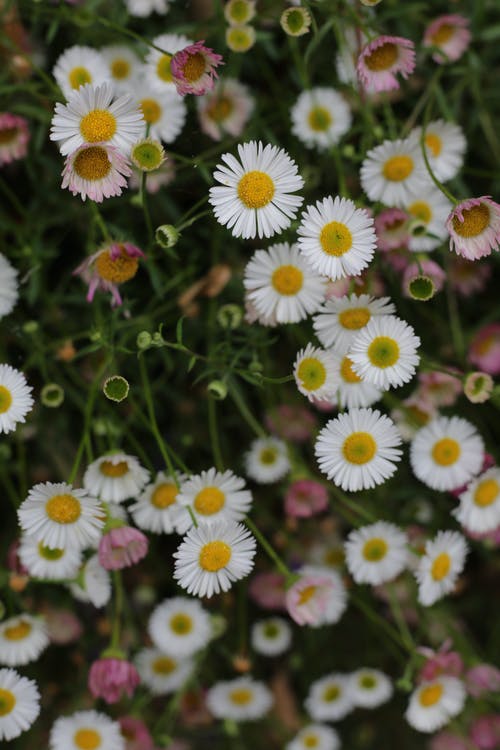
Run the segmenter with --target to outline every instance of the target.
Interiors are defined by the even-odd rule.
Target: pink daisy
[[[486,261],[472,264],[464,258],[459,256],[453,257],[448,272],[448,278],[453,288],[462,296],[468,297],[474,294],[482,292],[486,285],[492,274],[490,264]]]
[[[496,322],[487,325],[480,329],[476,334],[470,344],[468,355],[469,361],[485,372],[491,375],[500,375],[500,323]]]
[[[327,509],[328,505],[328,493],[325,487],[318,482],[308,479],[303,479],[293,482],[288,488],[285,497],[285,512],[287,516],[299,518],[304,518],[316,515]]]
[[[286,607],[291,618],[299,625],[309,625],[316,626],[324,623],[331,599],[335,592],[335,586],[330,576],[305,573],[286,591]]]
[[[106,703],[111,704],[117,703],[125,694],[130,698],[133,694],[136,688],[140,683],[140,677],[134,665],[122,658],[110,658],[105,657],[97,660],[91,666],[88,677],[88,687],[91,693],[94,698],[102,698]]]
[[[133,278],[138,271],[138,259],[145,254],[137,247],[128,242],[122,243],[116,242],[105,247],[87,258],[73,273],[81,276],[89,285],[86,300],[92,303],[96,289],[110,292],[112,296],[112,305],[121,305],[122,301],[117,285]]]
[[[198,41],[175,53],[170,63],[173,81],[180,95],[192,94],[197,95],[202,95],[214,88],[214,78],[218,77],[215,68],[223,63],[223,57],[204,45],[204,41]]]
[[[27,153],[27,147],[30,137],[27,120],[25,118],[6,112],[0,114],[0,166],[25,157]]]
[[[84,144],[66,157],[63,173],[62,189],[68,188],[73,195],[80,194],[83,200],[87,198],[99,203],[105,198],[121,195],[123,187],[127,186],[126,177],[131,175],[130,161],[116,147],[105,144]]]
[[[450,250],[454,250],[457,254],[469,260],[474,260],[491,254],[492,249],[497,250],[500,242],[500,205],[496,203],[488,196],[467,199],[456,205],[446,220],[446,227],[450,235]]]
[[[423,43],[423,47],[433,47],[439,50],[432,55],[434,61],[440,64],[455,61],[460,58],[464,51],[468,48],[471,38],[471,34],[469,30],[469,19],[463,16],[456,14],[451,14],[438,17],[428,26],[424,34]]]
[[[410,239],[408,228],[410,217],[408,213],[402,209],[398,208],[389,208],[377,215],[375,219],[375,229],[377,237],[377,245],[380,250],[387,251],[398,249],[403,247],[407,247]]]
[[[219,141],[227,134],[237,138],[242,133],[254,107],[254,100],[245,86],[235,79],[227,78],[216,83],[213,91],[197,100],[198,116],[201,129],[214,140]]]
[[[415,51],[413,42],[407,38],[382,35],[370,42],[362,49],[357,62],[357,71],[358,77],[367,91],[374,92],[387,91],[399,88],[399,83],[396,77],[397,72],[405,79],[412,73],[415,67]]]

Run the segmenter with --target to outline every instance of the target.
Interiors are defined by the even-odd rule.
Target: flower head
[[[213,89],[197,99],[197,110],[201,129],[214,140],[220,141],[226,133],[236,138],[242,133],[249,118],[254,108],[254,99],[249,92],[248,88],[237,80],[232,78],[225,78],[216,83]]]
[[[27,146],[30,140],[30,136],[27,119],[8,112],[4,112],[0,114],[0,166],[25,157],[27,153]]]
[[[465,703],[466,693],[462,681],[454,677],[442,676],[434,680],[422,683],[411,695],[405,717],[411,726],[421,732],[431,733],[444,726],[455,716],[461,712]]]
[[[125,695],[131,698],[136,688],[140,682],[140,677],[134,665],[122,658],[105,658],[97,659],[91,666],[88,677],[88,686],[90,691],[94,698],[102,698],[106,703],[111,704],[116,703]]]
[[[122,526],[117,528],[113,528],[103,535],[99,543],[99,560],[102,566],[108,570],[117,570],[134,565],[146,556],[149,544],[146,536],[137,529],[129,526]]]
[[[285,497],[285,512],[288,516],[298,518],[307,518],[318,514],[324,511],[328,506],[328,493],[325,487],[318,482],[308,479],[295,480],[288,488]]]
[[[40,709],[40,696],[37,685],[34,681],[19,675],[14,669],[0,669],[0,740],[10,741],[29,729],[39,715]]]
[[[112,305],[122,305],[122,299],[118,289],[118,285],[132,279],[136,274],[139,266],[138,259],[145,256],[139,248],[129,242],[114,242],[90,256],[73,272],[82,276],[89,284],[86,300],[92,303],[96,289],[112,293]]]
[[[15,431],[17,423],[24,423],[26,415],[31,411],[34,401],[31,395],[32,389],[27,383],[25,375],[7,364],[0,364],[0,434]]]
[[[68,188],[73,195],[80,194],[83,200],[87,198],[99,203],[105,198],[122,195],[122,187],[127,187],[126,177],[130,176],[132,172],[129,160],[115,147],[105,144],[99,145],[82,144],[80,147],[67,156],[62,174],[62,189]]]
[[[362,50],[358,58],[357,69],[358,76],[366,89],[371,92],[387,91],[400,88],[395,74],[399,74],[405,79],[412,73],[415,67],[415,49],[412,41],[405,38],[382,35],[367,44]]]
[[[483,196],[479,198],[470,198],[456,205],[446,220],[446,226],[450,236],[450,250],[454,250],[457,254],[469,260],[476,260],[484,256],[490,255],[492,250],[498,250],[500,242],[500,204],[493,202],[489,196]]]
[[[298,625],[309,625],[313,627],[336,623],[341,617],[347,607],[347,596],[344,584],[339,574],[335,570],[321,566],[306,566],[298,571],[299,579],[288,588],[286,594],[286,604],[289,615]]]
[[[461,57],[470,44],[471,36],[469,29],[470,22],[468,18],[458,14],[447,14],[434,19],[425,30],[423,41],[423,46],[437,48],[433,55],[433,60],[439,64],[443,64],[455,61]]]
[[[211,49],[204,46],[204,41],[199,41],[187,46],[173,55],[170,64],[173,82],[180,95],[192,94],[197,95],[202,95],[214,88],[214,78],[218,77],[215,68],[224,63],[222,56],[216,53]]]

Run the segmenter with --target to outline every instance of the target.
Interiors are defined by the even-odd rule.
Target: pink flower
[[[286,591],[286,607],[291,618],[299,625],[318,625],[323,623],[333,595],[335,587],[330,576],[305,573]]]
[[[497,250],[500,242],[500,205],[495,202],[488,196],[467,199],[456,205],[446,220],[446,227],[450,235],[450,250],[469,260],[476,260],[481,257],[490,255],[492,250]]]
[[[462,386],[460,378],[449,374],[435,371],[429,372],[422,372],[418,374],[419,384],[418,391],[420,396],[434,404],[434,406],[438,408],[446,406],[451,406],[456,402],[457,398],[462,391]]]
[[[453,734],[450,732],[444,731],[437,734],[431,739],[429,746],[430,750],[472,750],[472,749],[467,739],[459,735]]]
[[[465,677],[466,686],[469,694],[476,698],[488,692],[495,692],[500,691],[500,670],[494,666],[489,664],[480,664],[467,670]]]
[[[458,256],[452,258],[448,273],[448,277],[454,289],[463,296],[467,297],[480,292],[484,289],[488,281],[492,275],[491,266],[487,261],[479,262],[472,264],[464,258]]]
[[[377,245],[380,250],[387,251],[398,249],[403,247],[407,247],[410,239],[408,228],[410,217],[408,213],[402,209],[398,208],[388,208],[377,215],[375,219],[375,229],[377,237]]]
[[[382,35],[370,42],[362,49],[357,62],[357,74],[365,89],[370,92],[388,91],[399,88],[399,83],[396,77],[397,72],[405,79],[412,73],[415,67],[415,51],[413,42],[405,38]]]
[[[121,195],[123,187],[127,187],[126,177],[130,176],[132,172],[128,158],[115,147],[104,143],[96,143],[94,144],[84,144],[67,156],[62,174],[62,189],[68,188],[73,195],[81,194],[82,200],[89,199],[99,203],[105,198]]]
[[[450,651],[451,641],[445,641],[437,652],[424,647],[418,649],[419,653],[423,654],[427,659],[418,676],[418,681],[432,681],[441,675],[445,675],[455,677],[460,677],[464,667],[462,659],[458,652]]]
[[[289,516],[299,518],[304,518],[313,516],[325,510],[328,506],[328,493],[325,487],[321,484],[312,480],[305,479],[295,481],[288,487],[285,498],[285,513]]]
[[[96,289],[109,292],[112,296],[112,305],[122,305],[122,300],[118,288],[118,284],[128,281],[136,275],[138,268],[138,259],[145,256],[139,248],[130,243],[115,242],[103,248],[89,257],[79,266],[75,270],[73,274],[80,275],[89,285],[86,301],[92,302]]]
[[[496,375],[500,374],[500,323],[491,323],[480,329],[474,337],[470,345],[468,353],[468,358],[470,362],[477,366],[483,371],[492,375]]]
[[[471,739],[480,750],[497,750],[500,742],[500,714],[492,714],[480,717],[476,719],[470,728],[469,733]]]
[[[253,600],[260,606],[265,609],[274,610],[283,610],[286,608],[285,599],[285,578],[282,574],[273,572],[258,573],[252,577],[249,587],[249,593]]]
[[[148,540],[146,536],[137,529],[127,526],[122,526],[110,530],[100,539],[98,554],[100,563],[106,570],[117,570],[134,565],[146,556],[148,549]]]
[[[284,439],[296,442],[303,442],[309,440],[312,436],[317,426],[317,420],[314,414],[303,405],[281,404],[265,415],[265,423],[269,431]]]
[[[136,688],[140,683],[140,677],[134,665],[124,659],[116,658],[101,658],[93,663],[89,672],[88,681],[88,687],[94,698],[102,698],[109,704],[118,702],[124,694],[131,698]]]
[[[154,746],[152,737],[144,722],[137,718],[130,716],[125,716],[118,719],[120,725],[121,733],[125,740],[125,750],[153,750]]]
[[[433,53],[432,57],[434,61],[440,64],[455,61],[460,58],[463,53],[468,47],[470,42],[471,36],[469,29],[469,19],[463,16],[456,14],[450,14],[438,17],[428,26],[424,34],[423,43],[423,47],[436,47],[439,51]]]
[[[51,642],[60,645],[65,645],[77,641],[81,636],[83,632],[83,627],[80,621],[72,611],[64,609],[49,608],[43,611],[43,612],[49,636]]]
[[[26,119],[8,112],[0,113],[0,166],[25,157],[27,153],[27,145],[30,139],[30,135],[28,127],[28,123]]]
[[[414,263],[408,265],[404,273],[402,282],[403,294],[408,297],[414,296],[409,291],[409,283],[422,276],[430,278],[434,285],[434,293],[439,292],[443,287],[446,276],[445,272],[438,264],[431,260],[422,260],[420,264]]]
[[[214,78],[218,77],[215,68],[224,63],[222,56],[213,52],[213,50],[204,46],[204,41],[199,41],[174,54],[170,63],[173,81],[180,95],[192,94],[197,95],[202,95],[214,88],[215,83]]]
[[[466,530],[467,535],[471,538],[475,540],[487,542],[491,547],[495,547],[500,546],[500,525],[497,528],[491,531],[479,533]]]

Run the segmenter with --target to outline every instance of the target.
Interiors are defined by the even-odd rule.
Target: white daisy
[[[382,391],[370,383],[367,383],[354,372],[352,361],[348,355],[340,356],[336,354],[332,354],[333,360],[333,377],[335,381],[334,399],[340,409],[347,409],[370,406],[382,398]]]
[[[304,181],[298,173],[296,164],[284,150],[272,145],[252,141],[237,146],[240,162],[230,153],[222,154],[223,163],[218,165],[213,176],[222,185],[210,188],[209,202],[213,206],[216,219],[221,224],[227,226],[235,237],[251,238],[257,237],[269,237],[289,227],[304,199],[292,194],[303,187]]]
[[[149,16],[153,13],[157,13],[162,15],[166,14],[169,9],[169,4],[168,0],[125,0],[128,12],[134,16],[144,18]]]
[[[309,715],[316,721],[337,721],[343,718],[353,710],[354,706],[350,692],[348,676],[340,673],[331,673],[318,680],[314,681],[310,686],[309,693],[304,705]]]
[[[359,88],[359,81],[356,66],[361,49],[369,42],[368,38],[359,27],[343,26],[341,30],[342,43],[338,50],[335,61],[337,75],[340,82]]]
[[[182,509],[177,519],[177,532],[183,534],[192,526],[193,520],[187,508],[189,506],[193,515],[199,523],[211,523],[228,520],[237,521],[244,519],[252,504],[252,496],[249,490],[245,489],[245,481],[234,475],[232,471],[218,472],[215,467],[203,472],[199,475],[191,476],[182,483],[177,500]]]
[[[252,647],[256,652],[262,655],[272,657],[280,655],[289,649],[292,639],[292,631],[287,621],[279,617],[273,617],[257,622],[252,625],[250,638]]]
[[[352,343],[349,353],[353,369],[366,383],[371,383],[382,390],[400,386],[410,381],[414,375],[420,359],[416,352],[420,344],[420,338],[414,334],[414,329],[409,324],[394,316],[381,316],[376,319],[371,320],[363,330],[358,332]]]
[[[405,717],[411,726],[421,732],[432,733],[446,725],[450,720],[461,712],[465,704],[466,692],[462,681],[454,677],[442,676],[432,681],[422,682],[411,695]]]
[[[149,471],[143,468],[136,457],[120,453],[101,456],[88,466],[83,477],[83,485],[90,492],[106,502],[112,502],[119,503],[131,497],[136,497],[143,489],[149,478]]]
[[[350,128],[352,119],[350,109],[344,97],[331,87],[317,87],[301,93],[291,110],[292,133],[309,148],[317,148],[321,150],[326,150],[338,143],[340,139]]]
[[[81,550],[73,547],[57,548],[49,548],[30,536],[23,535],[19,546],[18,553],[21,563],[32,577],[49,580],[75,579],[81,564]]]
[[[248,721],[261,719],[269,710],[273,703],[273,697],[271,691],[262,683],[254,680],[248,676],[244,676],[229,681],[216,683],[207,691],[206,698],[207,707],[214,717],[236,721]]]
[[[298,242],[300,250],[313,269],[320,274],[335,280],[349,276],[357,276],[371,262],[376,246],[376,237],[373,218],[363,209],[357,209],[353,201],[345,198],[328,196],[321,201],[307,207],[301,217],[301,222],[298,229]]]
[[[312,270],[300,253],[297,244],[281,243],[270,246],[267,250],[257,250],[246,266],[244,276],[244,285],[248,293],[248,297],[260,315],[267,317],[274,316],[278,323],[294,323],[304,319],[310,314],[318,310],[324,300],[325,290],[325,280]]]
[[[0,434],[15,431],[17,423],[24,423],[26,414],[30,411],[34,402],[31,395],[32,389],[27,383],[25,375],[7,364],[0,364]]]
[[[193,41],[184,35],[170,34],[163,34],[152,39],[152,44],[164,51],[163,52],[151,47],[145,61],[145,76],[148,84],[161,93],[165,92],[172,93],[176,93],[176,87],[173,81],[170,64],[174,54],[180,51],[193,43]]]
[[[460,494],[460,506],[452,513],[464,528],[475,533],[483,533],[495,530],[500,526],[500,468],[492,467],[470,483],[465,491]]]
[[[49,645],[49,638],[44,619],[39,617],[33,617],[27,614],[22,614],[0,622],[0,663],[7,666],[21,666],[37,660],[40,655]]]
[[[412,218],[422,224],[425,232],[412,235],[409,240],[409,249],[413,252],[421,251],[426,252],[432,251],[441,244],[449,236],[446,226],[446,222],[452,207],[451,202],[444,196],[442,192],[427,186],[425,190],[411,197],[405,209]]]
[[[106,715],[93,710],[77,712],[68,717],[61,717],[55,721],[50,732],[49,743],[50,750],[101,750],[125,750],[125,739],[122,734],[119,723],[112,720]]]
[[[468,548],[466,540],[460,533],[451,531],[439,531],[434,539],[427,541],[424,554],[420,560],[415,571],[415,575],[419,584],[418,601],[425,606],[430,606],[455,588],[457,578],[464,569]]]
[[[40,695],[36,683],[20,675],[12,669],[0,669],[0,740],[10,741],[29,729],[39,715],[40,709]]]
[[[134,98],[144,118],[144,123],[142,135],[146,134],[146,127],[149,126],[149,136],[167,143],[172,143],[180,134],[184,126],[187,113],[186,106],[182,98],[174,92],[166,91],[157,91],[141,78],[136,84],[133,91]]]
[[[380,316],[393,314],[396,310],[394,305],[388,297],[375,298],[365,294],[358,295],[352,294],[338,298],[334,297],[327,300],[321,309],[313,318],[313,324],[314,330],[320,341],[325,348],[333,347],[336,353],[340,355],[347,354],[356,336],[372,319]]]
[[[99,85],[108,79],[109,75],[105,61],[100,52],[91,47],[78,45],[66,49],[59,57],[53,69],[53,75],[65,96],[69,98],[74,91],[87,84]]]
[[[443,491],[456,489],[466,484],[481,470],[484,456],[484,446],[483,441],[472,424],[464,419],[454,416],[450,418],[439,416],[417,432],[410,449],[410,461],[413,472],[417,478],[430,488]]]
[[[255,439],[244,458],[247,475],[259,484],[269,484],[280,480],[290,471],[290,463],[286,443],[278,438],[270,437]]]
[[[349,688],[353,702],[356,707],[367,708],[375,708],[390,700],[393,693],[393,688],[392,683],[388,676],[379,670],[368,668],[362,668],[350,674],[348,678],[349,682]]]
[[[141,69],[141,62],[137,55],[132,48],[125,45],[113,45],[102,48],[100,51],[107,68],[108,73],[107,77],[114,83],[116,90],[125,93],[129,91],[133,83],[140,73]]]
[[[382,521],[373,524],[351,531],[345,544],[346,560],[347,566],[356,583],[368,583],[374,585],[378,585],[394,580],[408,565],[407,535],[394,524]]]
[[[87,560],[80,573],[78,581],[70,584],[70,589],[73,596],[80,601],[91,604],[97,608],[105,606],[110,601],[112,590],[110,576],[109,572],[100,564],[97,553]]]
[[[7,258],[0,252],[0,319],[11,312],[16,304],[19,295],[17,278],[18,274],[17,270],[13,267]]]
[[[455,123],[449,122],[439,119],[428,124],[425,133],[425,145],[427,155],[431,168],[438,180],[445,182],[454,178],[462,167],[467,144],[461,127]],[[415,132],[419,141],[421,137],[421,128],[416,128]]]
[[[223,78],[216,83],[213,90],[202,96],[197,96],[196,101],[198,114],[201,130],[213,139],[219,142],[226,133],[236,138],[242,133],[247,122],[251,115],[255,105],[254,97],[249,93],[248,88],[236,79],[230,78]]]
[[[363,162],[360,173],[361,183],[364,191],[370,200],[379,201],[388,206],[401,208],[408,204],[413,194],[424,192],[431,182],[424,163],[418,138],[414,135],[404,140],[387,140],[369,151]]]
[[[147,485],[140,495],[137,501],[128,507],[136,525],[141,529],[155,533],[164,533],[169,534],[176,531],[176,522],[179,514],[184,512],[178,501],[179,488],[174,480],[163,472],[159,472],[154,482]],[[177,475],[177,483],[183,483],[187,477],[183,475]]]
[[[232,521],[200,525],[189,530],[174,556],[175,560],[174,580],[191,595],[210,598],[214,594],[229,590],[235,581],[247,576],[253,568],[253,560],[256,550],[256,543],[254,538],[245,526]]]
[[[378,411],[367,408],[353,409],[329,421],[319,434],[315,446],[315,453],[321,471],[338,486],[345,490],[354,491],[373,488],[393,475],[402,452],[397,448],[401,443],[401,438],[392,420]]]
[[[344,545],[339,535],[335,532],[324,539],[319,538],[315,540],[309,550],[309,558],[311,563],[320,565],[329,568],[338,569],[342,568],[345,560],[344,549]]]
[[[107,143],[115,146],[127,155],[132,145],[142,136],[145,127],[143,115],[135,101],[127,93],[118,97],[113,83],[106,82],[97,86],[90,84],[83,86],[70,96],[67,104],[56,103],[49,139],[61,142],[59,148],[62,155],[66,156],[84,144]]]
[[[326,566],[308,564],[299,569],[298,574],[302,576],[307,576],[312,578],[317,577],[326,581],[328,585],[328,591],[326,599],[326,605],[323,613],[311,626],[316,627],[337,623],[341,618],[347,607],[347,591],[341,575],[336,570]],[[301,596],[303,604],[307,596],[311,596],[312,592],[303,590]]]
[[[175,692],[184,685],[194,670],[194,663],[192,659],[186,658],[181,659],[176,656],[163,654],[160,650],[153,648],[144,648],[135,656],[135,663],[142,681],[154,695],[163,695]]]
[[[310,724],[299,731],[295,738],[285,746],[285,750],[308,750],[313,747],[316,750],[339,750],[341,745],[339,737],[336,731],[327,725],[318,724]]]
[[[165,654],[181,658],[189,657],[207,645],[210,640],[212,631],[209,615],[197,600],[189,599],[185,597],[175,597],[166,600],[156,607],[149,618],[148,631],[154,645]]]
[[[298,352],[295,360],[293,372],[298,390],[310,400],[328,400],[332,398],[337,386],[335,375],[335,361],[332,353],[313,346],[310,342],[306,347]]]

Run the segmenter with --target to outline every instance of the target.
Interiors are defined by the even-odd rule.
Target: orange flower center
[[[462,211],[463,219],[461,222],[458,216],[454,216],[452,222],[454,231],[460,236],[466,238],[475,237],[479,235],[489,226],[490,220],[490,212],[489,208],[486,204],[482,203]]]
[[[182,69],[183,76],[189,83],[193,83],[199,80],[206,71],[206,64],[204,55],[197,51],[195,54],[189,55]]]
[[[105,476],[115,478],[124,476],[129,470],[128,464],[126,461],[122,461],[115,463],[106,460],[102,462],[99,468],[101,473]]]
[[[75,523],[81,515],[81,506],[79,500],[70,494],[64,494],[51,497],[47,502],[45,506],[45,510],[49,518],[56,523],[65,524]]]
[[[178,489],[175,485],[167,484],[161,484],[153,491],[151,498],[151,504],[159,509],[164,509],[170,506],[176,502],[176,498],[178,493]]]
[[[78,153],[73,163],[73,167],[77,175],[83,179],[91,181],[101,180],[108,175],[112,168],[111,162],[105,149],[100,146],[93,146],[82,150]]]
[[[120,254],[113,259],[109,251],[102,252],[97,258],[95,262],[95,267],[100,277],[105,280],[114,283],[121,283],[129,280],[135,276],[137,272],[139,262],[137,257],[133,257],[128,254],[123,246],[120,246]],[[118,474],[110,474],[114,477]],[[104,473],[101,464],[101,471]],[[116,464],[113,466],[118,466],[121,464]]]
[[[375,49],[368,55],[364,57],[364,62],[370,71],[377,72],[384,71],[392,67],[397,60],[398,56],[398,49],[397,45],[391,42],[386,42]]]

